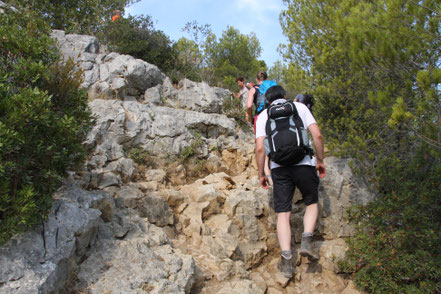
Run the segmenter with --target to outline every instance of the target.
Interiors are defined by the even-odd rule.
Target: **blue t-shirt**
[[[267,90],[271,87],[277,85],[277,82],[276,82],[272,80],[264,80],[260,86],[259,88],[259,92],[262,94],[266,93]]]

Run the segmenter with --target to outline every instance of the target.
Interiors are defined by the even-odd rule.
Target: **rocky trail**
[[[345,210],[352,204],[364,204],[375,199],[363,180],[353,174],[346,159],[326,158],[327,176],[321,183],[319,198],[320,215],[315,237],[320,260],[314,263],[298,256],[295,276],[289,280],[279,273],[276,265],[280,255],[276,233],[276,216],[272,208],[271,191],[259,188],[254,155],[253,131],[240,129],[233,120],[222,114],[222,101],[230,94],[227,90],[185,80],[175,85],[154,66],[129,56],[109,53],[91,36],[67,35],[60,31],[53,31],[63,54],[79,61],[85,72],[84,88],[88,89],[91,100],[89,104],[96,117],[96,124],[89,134],[86,144],[91,148],[92,154],[81,171],[71,173],[62,186],[54,195],[54,204],[46,222],[34,230],[15,237],[0,249],[0,293],[310,293],[358,293],[352,282],[340,274],[337,263],[345,254],[345,239],[355,231],[344,219]],[[292,227],[293,249],[297,252],[303,227],[302,220],[305,207],[300,194],[296,194],[293,201]]]

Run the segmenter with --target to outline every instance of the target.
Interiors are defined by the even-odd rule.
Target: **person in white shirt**
[[[308,94],[299,94],[294,98],[294,102],[298,102],[303,104],[306,105],[310,111],[312,115],[313,113],[314,98],[312,95]],[[312,165],[316,166],[315,165],[316,163],[315,161],[315,157],[313,157],[312,160]],[[311,146],[311,143],[310,144]]]
[[[236,94],[235,95],[232,91],[231,93],[235,98],[240,99],[241,96],[241,104],[245,109],[246,103],[248,98],[249,90],[247,87],[243,77],[238,77],[236,80],[236,81],[240,88],[240,91]]]
[[[271,161],[271,171],[273,187],[274,207],[277,214],[277,233],[282,253],[281,260],[278,265],[279,269],[285,277],[292,278],[293,268],[291,245],[291,234],[290,217],[292,209],[292,201],[294,192],[296,187],[301,191],[304,202],[307,205],[304,217],[304,231],[302,235],[302,240],[300,254],[307,257],[311,260],[318,260],[319,256],[312,248],[313,233],[317,222],[318,214],[318,195],[319,177],[324,178],[326,174],[326,170],[324,164],[324,148],[322,136],[319,128],[314,118],[308,108],[303,103],[293,102],[304,125],[311,134],[315,148],[315,166],[311,155],[306,155],[299,163],[292,166],[281,166]],[[256,123],[256,157],[259,173],[260,184],[264,189],[268,189],[270,184],[264,170],[266,151],[265,153],[264,141],[266,134],[265,128],[268,117],[268,111],[263,111],[259,116]],[[286,93],[282,86],[273,86],[267,90],[266,97],[269,103],[278,103],[286,101]]]

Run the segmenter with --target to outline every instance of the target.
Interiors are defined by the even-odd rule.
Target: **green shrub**
[[[193,156],[198,154],[198,150],[202,147],[204,142],[201,135],[197,133],[195,135],[195,139],[193,140],[192,141],[190,145],[182,149],[179,155],[180,158],[182,163],[183,163],[189,158]]]
[[[124,11],[125,7],[140,0],[51,0],[7,0],[2,2],[9,3],[15,7],[24,7],[37,13],[44,18],[45,21],[50,24],[52,29],[63,30],[67,33],[72,33],[93,35],[97,32],[101,31],[103,24],[103,19],[111,19],[114,10],[117,9]]]
[[[51,204],[51,195],[57,187],[68,169],[72,169],[82,162],[85,156],[85,151],[82,144],[92,124],[91,114],[87,106],[87,92],[78,88],[81,83],[81,72],[77,71],[74,63],[70,60],[65,63],[60,62],[53,41],[49,38],[50,27],[35,14],[8,11],[0,17],[0,35],[2,39],[0,50],[0,197],[0,243],[7,241],[11,236],[37,223],[47,214]]]
[[[439,231],[441,224],[441,200],[439,194],[440,189],[439,176],[441,172],[441,161],[430,159],[433,163],[430,168],[423,168],[423,164],[413,164],[405,163],[389,165],[388,171],[395,175],[395,180],[389,181],[390,189],[386,194],[376,201],[364,207],[353,207],[348,212],[349,218],[357,227],[357,234],[348,240],[349,249],[345,261],[340,264],[343,271],[354,273],[354,281],[359,288],[369,293],[441,293],[441,235]],[[405,176],[413,180],[403,180]]]
[[[156,166],[154,158],[153,158],[149,152],[141,148],[137,147],[132,147],[125,152],[127,152],[127,156],[132,159],[135,163],[139,165],[143,165],[147,166],[154,167]]]
[[[230,95],[228,98],[224,99],[222,107],[222,112],[229,117],[235,119],[235,120],[241,127],[246,128],[249,126],[248,121],[247,123],[246,113],[245,109],[242,104],[242,97],[238,99]]]

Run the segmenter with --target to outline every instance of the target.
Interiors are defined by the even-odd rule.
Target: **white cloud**
[[[274,12],[275,11],[280,11],[283,7],[283,5],[282,0],[233,0],[233,1],[235,5],[238,9],[244,9],[256,12],[261,12],[270,11]]]
[[[250,19],[257,25],[250,25],[257,29],[262,26],[266,26],[271,25],[276,22],[278,26],[278,18],[281,11],[284,7],[282,1],[283,0],[232,0],[234,7],[242,13],[246,13],[248,14],[246,18]]]

